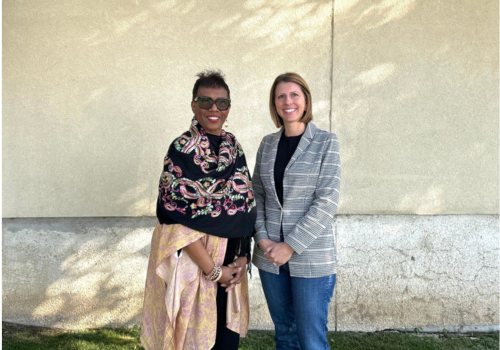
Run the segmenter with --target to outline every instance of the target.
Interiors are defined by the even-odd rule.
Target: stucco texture
[[[320,127],[337,133],[341,143],[343,174],[340,212],[351,214],[498,214],[498,1],[461,1],[460,6],[446,1],[362,1],[354,0],[322,1],[203,1],[92,2],[12,1],[3,2],[3,217],[137,216],[154,214],[156,188],[162,160],[171,140],[187,129],[192,114],[190,109],[191,91],[196,73],[211,66],[225,71],[233,99],[228,129],[236,134],[245,149],[252,168],[260,138],[276,130],[268,115],[268,91],[275,76],[286,71],[298,71],[311,84],[315,121]]]
[[[323,129],[329,129],[331,50],[331,1],[177,1],[126,2],[122,1],[58,2],[42,0],[27,1],[3,1],[3,217],[40,217],[137,216],[154,214],[158,180],[165,154],[171,141],[189,128],[192,114],[190,105],[195,74],[206,68],[218,68],[225,72],[233,101],[228,120],[228,130],[234,133],[242,145],[252,168],[259,143],[263,136],[277,130],[269,117],[268,102],[269,89],[275,77],[287,71],[300,72],[311,85],[316,124]]]
[[[390,214],[410,213],[417,214],[498,214],[499,160],[498,36],[499,4],[497,0],[467,1],[418,1],[414,0],[380,1],[335,0],[333,65],[332,125],[339,135],[343,165],[341,201],[342,213],[369,214],[381,213]]]

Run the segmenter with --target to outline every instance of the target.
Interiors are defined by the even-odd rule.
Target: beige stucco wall
[[[251,167],[261,137],[275,130],[266,110],[268,90],[275,76],[287,70],[300,72],[312,86],[316,124],[339,134],[343,164],[341,213],[410,213],[425,214],[498,212],[498,1],[461,1],[459,6],[450,1],[367,1],[347,0],[327,1],[234,1],[60,2],[41,0],[27,2],[10,0],[3,3],[3,217],[137,216],[154,214],[156,187],[162,159],[171,140],[187,128],[191,114],[189,103],[195,73],[207,67],[221,68],[226,74],[234,103],[229,117],[230,129],[237,135],[247,152]],[[331,19],[334,6],[334,32]]]
[[[467,1],[365,0],[336,0],[335,5],[333,103],[333,124],[340,137],[343,163],[342,212],[362,214],[384,213],[449,214],[463,214],[498,213],[499,177],[498,106],[498,22],[498,0]]]
[[[137,216],[154,214],[157,186],[163,158],[172,139],[188,129],[192,114],[190,107],[191,93],[196,73],[208,67],[220,68],[226,74],[233,102],[228,129],[236,134],[247,153],[252,169],[258,144],[263,136],[276,130],[270,119],[267,105],[268,91],[275,77],[286,71],[299,71],[311,83],[317,125],[329,129],[332,1],[174,1],[147,1],[64,2],[37,0],[28,2],[5,1],[3,5],[3,217]]]

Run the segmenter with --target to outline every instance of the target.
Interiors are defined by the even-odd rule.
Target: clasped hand
[[[233,289],[236,285],[240,283],[246,271],[247,257],[239,257],[232,263],[227,266],[222,266],[222,276],[219,281],[222,287],[228,287],[224,290],[227,292]]]
[[[278,266],[283,265],[288,262],[292,255],[294,251],[287,243],[283,242],[279,243],[273,241],[269,239],[264,239],[259,242],[259,245],[264,252],[266,257],[269,262]]]

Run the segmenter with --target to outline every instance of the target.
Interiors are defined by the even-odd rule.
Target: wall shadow
[[[34,325],[76,329],[83,328],[128,326],[139,324],[151,237],[156,218],[145,217],[141,218],[77,218],[3,219],[3,317],[5,321]]]
[[[498,214],[498,49],[498,4],[478,8],[474,3],[459,7],[442,3],[428,3],[410,0],[400,1],[377,0],[368,2],[358,1],[336,1],[334,24],[334,69],[332,103],[334,130],[338,132],[341,143],[343,170],[341,212],[345,214]]]

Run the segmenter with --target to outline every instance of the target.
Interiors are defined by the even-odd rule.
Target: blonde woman
[[[275,326],[275,338],[277,349],[284,350],[298,349],[305,350],[330,349],[326,337],[329,305],[334,289],[336,273],[336,262],[335,245],[332,225],[338,204],[340,181],[340,162],[338,141],[336,135],[319,129],[313,123],[311,92],[305,80],[296,73],[285,73],[276,78],[271,89],[269,102],[271,117],[279,131],[264,137],[258,150],[253,180],[253,185],[257,202],[257,216],[253,262],[258,268],[270,313]]]

